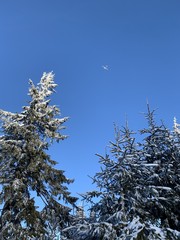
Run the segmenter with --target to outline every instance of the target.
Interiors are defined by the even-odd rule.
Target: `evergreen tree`
[[[116,136],[115,143],[111,142],[110,149],[110,153],[104,157],[99,155],[101,167],[101,171],[95,174],[92,181],[97,185],[97,190],[85,194],[84,197],[92,206],[90,210],[95,213],[95,217],[87,219],[83,222],[78,220],[70,227],[64,230],[68,237],[67,239],[86,240],[105,240],[109,239],[120,240],[171,240],[180,239],[180,211],[179,213],[180,197],[179,191],[180,171],[180,132],[177,123],[173,132],[170,132],[162,123],[159,127],[154,120],[154,111],[150,111],[149,106],[146,116],[148,123],[148,127],[139,131],[144,137],[141,143],[137,142],[134,132],[130,131],[126,123],[126,128],[119,129],[115,129]]]
[[[138,161],[139,151],[135,142],[134,132],[129,129],[127,123],[126,126],[120,130],[115,126],[115,142],[110,142],[110,153],[105,155],[105,157],[98,155],[101,166],[101,172],[96,173],[93,179],[93,183],[95,183],[97,187],[96,191],[89,192],[83,195],[84,199],[92,205],[90,209],[91,212],[95,213],[95,217],[87,219],[83,222],[79,222],[66,230],[69,235],[71,232],[71,239],[84,240],[82,239],[97,240],[101,239],[105,240],[112,239],[126,239],[126,236],[133,237],[138,231],[141,232],[143,225],[139,222],[139,218],[135,214],[135,204],[134,200],[136,192],[136,187],[138,179],[136,177],[138,173]],[[133,224],[136,223],[136,229],[133,229]],[[96,201],[92,201],[94,197]]]
[[[74,181],[69,179],[64,175],[64,171],[54,168],[57,162],[51,159],[47,152],[52,142],[63,140],[67,137],[61,134],[63,124],[68,118],[59,118],[60,110],[54,105],[50,105],[50,97],[57,86],[54,82],[54,75],[51,73],[44,73],[38,85],[36,87],[31,80],[30,83],[29,94],[31,98],[29,105],[24,107],[22,113],[13,113],[0,110],[0,117],[2,134],[0,137],[0,182],[1,186],[0,199],[1,206],[0,225],[0,239],[4,240],[9,239],[47,239],[44,237],[49,236],[49,230],[53,228],[54,218],[58,219],[57,227],[61,229],[68,225],[70,208],[64,206],[60,200],[64,200],[67,203],[73,205],[76,199],[70,195],[67,185]],[[34,197],[31,195],[34,191],[41,199],[45,206],[42,212],[38,211]]]
[[[179,137],[180,137],[177,126],[175,126],[174,130],[175,131],[171,132],[164,126],[163,122],[159,127],[155,122],[154,117],[154,111],[151,112],[149,108],[146,117],[148,120],[148,128],[141,130],[141,134],[145,135],[144,141],[141,145],[142,149],[142,164],[146,170],[146,174],[144,174],[143,181],[142,183],[144,186],[142,190],[141,200],[138,205],[139,213],[143,219],[151,220],[152,223],[162,227],[180,231],[180,212],[179,208],[180,202],[180,141]]]

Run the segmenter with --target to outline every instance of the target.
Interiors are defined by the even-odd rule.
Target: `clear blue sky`
[[[53,97],[53,103],[60,105],[62,117],[69,116],[69,121],[65,124],[68,128],[63,132],[70,137],[65,141],[51,148],[50,153],[53,159],[59,162],[58,167],[65,170],[68,177],[76,180],[69,188],[73,195],[94,189],[90,178],[86,175],[93,176],[99,169],[98,158],[94,155],[97,153],[104,154],[106,145],[114,138],[113,121],[120,126],[124,125],[127,114],[130,129],[137,130],[146,126],[142,112],[146,111],[147,98],[152,108],[157,108],[157,119],[163,119],[166,125],[171,129],[174,115],[180,121],[180,0],[174,0],[50,0],[33,0],[29,1],[19,0],[0,0],[0,80],[1,84],[0,91],[0,108],[8,111],[19,112],[22,106],[27,104],[28,81],[30,78],[37,84],[43,72],[54,71],[56,82],[59,86],[56,93]],[[109,65],[109,71],[103,70],[102,65]]]

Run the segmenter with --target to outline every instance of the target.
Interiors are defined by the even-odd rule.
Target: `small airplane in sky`
[[[107,71],[109,70],[109,66],[107,65],[102,65],[102,68]]]

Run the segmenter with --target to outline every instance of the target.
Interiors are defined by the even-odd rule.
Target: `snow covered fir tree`
[[[122,129],[115,128],[115,141],[110,143],[110,152],[104,156],[99,155],[99,162],[101,166],[101,171],[95,174],[93,178],[93,183],[96,184],[96,191],[88,192],[82,196],[88,203],[90,207],[90,216],[87,218],[79,218],[74,219],[74,223],[63,231],[65,236],[63,239],[90,240],[107,240],[111,239],[116,240],[180,240],[180,130],[175,118],[173,131],[168,130],[163,124],[156,124],[154,118],[154,111],[151,112],[148,105],[148,111],[145,116],[148,123],[148,127],[139,131],[142,138],[140,144],[136,139],[136,133],[129,129],[128,124]]]
[[[77,198],[72,197],[68,190],[67,185],[73,182],[64,175],[64,171],[54,168],[57,162],[51,159],[47,152],[50,146],[55,141],[59,142],[67,137],[60,133],[67,118],[59,118],[60,110],[54,105],[50,105],[50,97],[55,90],[56,86],[53,73],[44,73],[38,85],[36,87],[31,80],[30,83],[29,94],[31,98],[29,105],[24,107],[21,113],[13,113],[0,110],[1,133],[0,140],[0,186],[1,184],[0,198],[1,209],[0,216],[0,239],[3,240],[9,239],[13,240],[36,239],[54,239],[57,229],[60,231],[69,224],[70,218],[70,209],[66,204],[73,206]],[[33,193],[43,201],[44,207],[42,211],[38,211]]]
[[[104,156],[97,154],[101,168],[92,179],[96,190],[82,194],[82,200],[87,202],[89,209],[89,215],[83,211],[83,206],[76,207],[76,198],[71,196],[67,186],[74,181],[65,176],[64,170],[55,169],[56,163],[48,154],[48,150],[53,142],[64,140],[66,136],[61,133],[68,118],[59,118],[60,112],[58,107],[50,104],[50,98],[57,86],[54,81],[54,73],[44,73],[37,87],[30,81],[29,95],[31,99],[28,106],[23,107],[22,113],[13,113],[0,110],[1,133],[0,140],[0,239],[5,240],[112,240],[180,240],[180,127],[175,118],[173,131],[167,129],[163,122],[157,124],[154,118],[154,111],[151,111],[148,104],[148,110],[145,116],[147,120],[147,127],[139,130],[138,134],[129,129],[128,123],[120,129],[115,126],[115,140],[110,143],[109,150]],[[43,209],[39,211],[36,198],[40,198],[43,203]],[[76,215],[72,214],[71,208],[76,208]]]

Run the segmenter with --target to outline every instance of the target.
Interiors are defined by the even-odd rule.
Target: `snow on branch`
[[[174,131],[175,133],[180,134],[180,127],[179,129],[180,125],[180,124],[177,123],[177,120],[175,116],[174,119]]]

